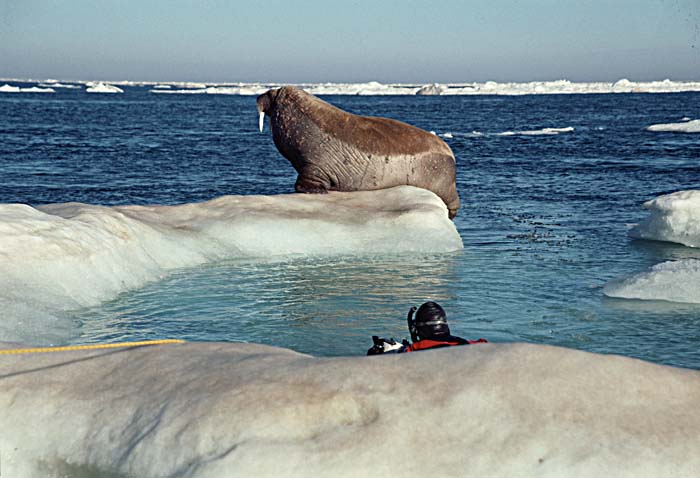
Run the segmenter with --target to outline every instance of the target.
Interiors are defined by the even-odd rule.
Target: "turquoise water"
[[[371,335],[406,338],[405,315],[410,306],[434,299],[446,308],[454,334],[493,341],[527,341],[630,356],[663,363],[700,369],[700,305],[607,299],[601,289],[610,280],[668,260],[700,256],[700,251],[676,245],[628,239],[628,227],[646,216],[641,203],[665,192],[700,188],[700,136],[645,132],[649,124],[677,121],[684,116],[700,118],[700,94],[584,95],[437,98],[333,97],[325,99],[352,112],[393,117],[439,133],[454,133],[446,140],[457,156],[459,193],[463,204],[455,223],[464,243],[463,252],[428,256],[354,256],[326,258],[302,257],[232,261],[177,271],[158,281],[91,309],[67,312],[79,327],[74,343],[150,338],[262,342],[317,355],[361,355],[371,346]],[[0,202],[42,203],[80,201],[96,204],[170,204],[205,200],[224,194],[271,194],[292,192],[296,173],[275,149],[268,132],[257,135],[254,97],[158,96],[133,87],[117,98],[96,98],[76,92],[61,92],[49,98],[32,95],[9,99],[0,95],[0,105],[10,113],[1,117],[0,171],[5,182],[0,186]],[[499,132],[540,129],[573,127],[574,131],[551,136],[498,136]]]

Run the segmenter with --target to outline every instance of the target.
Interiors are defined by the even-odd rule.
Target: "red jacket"
[[[420,340],[410,345],[403,350],[405,352],[410,352],[450,346],[483,343],[489,343],[486,339],[481,338],[477,340],[469,340],[458,337],[450,336],[446,341],[439,341],[427,339]]]

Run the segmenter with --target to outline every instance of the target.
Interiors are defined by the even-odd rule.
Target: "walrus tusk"
[[[264,119],[265,113],[261,111],[259,113],[259,129],[262,134],[263,131],[264,123]]]

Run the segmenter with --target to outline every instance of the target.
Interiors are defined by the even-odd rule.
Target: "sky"
[[[569,80],[573,81],[658,80],[700,80],[700,0],[442,0],[426,1],[364,0],[336,2],[328,0],[246,2],[194,0],[0,0],[0,77],[49,79],[242,82],[357,82],[372,81],[414,83],[451,82]]]

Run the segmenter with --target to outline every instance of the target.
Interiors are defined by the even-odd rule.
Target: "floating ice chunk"
[[[87,351],[1,356],[0,431],[3,476],[30,478],[52,476],[197,477],[207,478],[250,477],[301,477],[366,477],[393,473],[400,462],[401,475],[409,478],[435,476],[437,470],[455,470],[454,476],[515,477],[605,476],[650,477],[696,477],[700,464],[700,415],[696,408],[700,389],[700,372],[657,365],[633,359],[530,344],[482,344],[409,354],[374,357],[316,358],[277,348],[251,344],[191,343],[105,351]],[[458,425],[446,427],[445,416]]]
[[[172,87],[172,85],[168,84],[158,84],[152,87],[155,89],[171,89]]]
[[[438,135],[444,138],[451,139],[453,138],[453,134],[449,132]]]
[[[4,86],[0,86],[0,92],[13,93],[17,93],[21,91],[20,87],[14,86],[7,84],[2,85]]]
[[[509,136],[518,135],[529,136],[552,135],[557,135],[561,133],[566,133],[575,131],[573,127],[566,127],[562,128],[544,128],[537,130],[513,131],[508,131],[500,133],[497,133],[497,135],[502,136]]]
[[[679,243],[689,247],[700,247],[700,190],[686,190],[664,195],[644,203],[644,207],[650,211],[650,215],[630,231],[630,236],[636,238],[672,242]]]
[[[88,83],[88,87],[86,90],[87,93],[123,93],[123,89],[106,83],[98,82],[96,83]]]
[[[35,87],[21,88],[21,92],[32,93],[55,93],[55,90],[51,88],[44,88],[33,86]]]
[[[294,194],[271,196],[226,196],[202,203],[173,206],[130,206],[106,207],[75,203],[46,205],[37,208],[16,204],[0,205],[0,305],[6,313],[9,305],[24,304],[43,317],[58,317],[64,311],[97,304],[127,290],[137,288],[173,269],[193,266],[226,259],[300,255],[317,256],[445,252],[461,250],[462,242],[442,200],[430,191],[407,186],[384,190],[349,193],[332,192],[324,195]],[[0,340],[17,340],[22,337],[4,336]],[[29,318],[14,318],[18,322]]]
[[[658,264],[646,271],[612,281],[604,286],[603,293],[610,297],[647,300],[660,300],[687,303],[700,303],[700,260],[694,259],[683,259],[676,261],[669,261]]]
[[[50,88],[28,87],[24,88],[19,87],[6,84],[0,87],[0,93],[55,93],[55,89]]]
[[[678,123],[669,123],[652,125],[646,128],[647,131],[658,132],[671,132],[694,133],[700,133],[700,119],[692,120],[689,118],[684,118]]]

